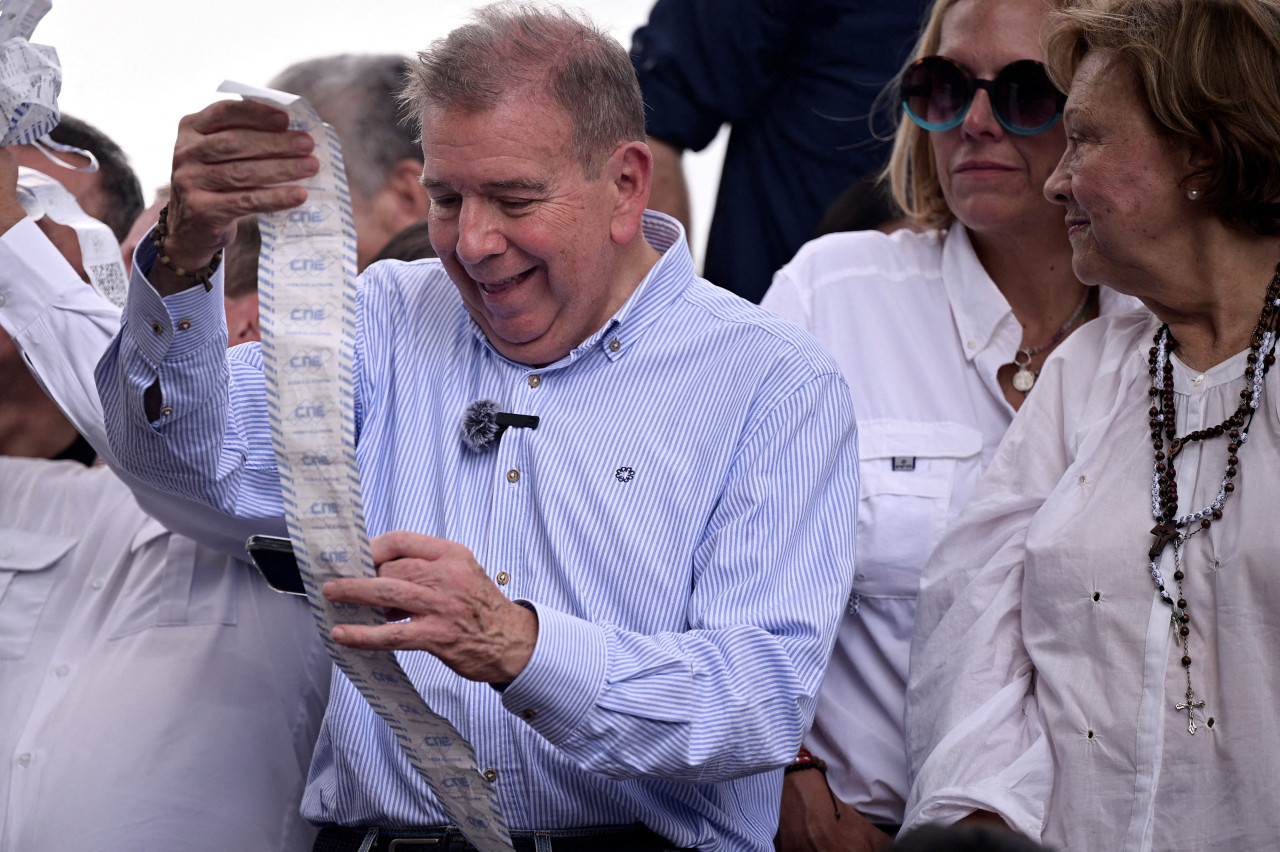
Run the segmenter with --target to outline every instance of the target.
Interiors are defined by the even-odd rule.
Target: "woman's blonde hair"
[[[1262,234],[1276,234],[1280,226],[1280,0],[1081,0],[1053,14],[1046,38],[1046,59],[1052,79],[1061,87],[1070,81],[1084,56],[1093,49],[1111,53],[1135,72],[1141,95],[1158,127],[1206,156],[1208,164],[1183,179],[1183,186],[1200,190],[1202,202],[1227,223]]]
[[[942,22],[946,12],[959,0],[935,0],[930,9],[919,38],[907,64],[886,88],[884,97],[897,111],[897,125],[890,157],[884,171],[896,203],[918,228],[946,228],[956,219],[943,195],[938,176],[929,133],[904,116],[897,97],[902,76],[908,66],[923,57],[936,54],[941,40]]]

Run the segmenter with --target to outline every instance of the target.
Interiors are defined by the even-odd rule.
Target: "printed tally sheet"
[[[31,169],[19,168],[18,199],[28,216],[35,221],[47,216],[52,221],[71,227],[75,231],[80,248],[83,266],[97,292],[118,307],[123,308],[127,291],[127,281],[120,248],[114,234],[108,226],[86,214],[71,194],[54,178]]]
[[[51,8],[51,0],[0,0],[0,146],[52,144],[62,150],[79,150],[50,143],[46,135],[60,122],[57,100],[61,87],[61,68],[56,52],[52,47],[32,44],[28,41],[38,23]],[[113,233],[107,226],[87,215],[68,191],[58,181],[33,170],[20,168],[18,183],[18,198],[28,216],[35,220],[45,217],[72,228],[77,235],[84,268],[97,292],[119,307],[123,307],[126,288],[126,279],[119,246]],[[89,152],[80,152],[88,156],[92,164],[86,171],[96,171],[97,166]],[[40,147],[57,164],[72,168],[49,154],[46,147]]]
[[[321,167],[317,175],[305,183],[308,201],[299,208],[259,217],[262,245],[259,267],[262,343],[273,435],[289,529],[313,612],[331,657],[395,734],[415,768],[425,779],[450,818],[479,850],[511,850],[510,838],[493,787],[480,776],[472,747],[451,724],[428,708],[391,653],[361,651],[337,645],[329,636],[335,623],[374,624],[383,621],[372,608],[330,603],[319,592],[330,578],[373,576],[354,447],[351,364],[355,335],[355,235],[340,147],[332,128],[322,122],[309,105],[297,96],[225,82],[221,90],[284,108],[292,118],[291,127],[312,133]]]
[[[51,7],[51,0],[0,0],[0,116],[5,121],[0,127],[0,146],[28,144],[48,133],[59,121],[57,101],[61,85],[61,67],[54,48],[27,42],[36,25]]]

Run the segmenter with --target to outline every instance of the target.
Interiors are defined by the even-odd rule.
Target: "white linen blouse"
[[[1181,547],[1191,631],[1192,683],[1205,706],[1195,711],[1196,733],[1191,736],[1185,709],[1186,676],[1167,605],[1159,599],[1147,567],[1153,521],[1148,355],[1159,321],[1144,309],[1086,325],[1053,354],[970,501],[931,559],[922,578],[907,700],[907,746],[914,780],[907,806],[907,826],[935,819],[952,821],[977,808],[995,811],[1015,828],[1063,850],[1274,850],[1280,822],[1272,785],[1280,775],[1280,593],[1275,526],[1280,488],[1280,372],[1269,372],[1224,517]],[[1178,435],[1220,422],[1238,406],[1246,353],[1200,373],[1174,359]],[[1227,465],[1226,439],[1187,445],[1178,458],[1179,516],[1212,501]],[[1160,568],[1172,587],[1174,547],[1166,547]]]

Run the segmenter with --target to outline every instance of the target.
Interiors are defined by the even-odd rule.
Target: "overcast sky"
[[[53,0],[53,7],[37,27],[30,41],[56,47],[64,71],[60,108],[95,125],[115,139],[130,156],[148,197],[167,180],[178,119],[220,97],[215,91],[224,78],[261,86],[278,71],[299,59],[340,52],[416,52],[463,21],[477,2],[466,0],[366,0],[354,3],[318,0]],[[632,32],[648,18],[649,0],[578,0],[577,4],[628,47]],[[718,173],[723,137],[708,154],[685,158],[695,202],[695,231],[704,232]]]

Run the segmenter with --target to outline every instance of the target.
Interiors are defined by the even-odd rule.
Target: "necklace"
[[[1027,394],[1035,384],[1038,373],[1029,368],[1033,356],[1055,345],[1086,315],[1086,309],[1092,290],[1086,287],[1082,298],[1068,319],[1049,341],[1036,347],[1020,347],[1014,357],[1013,363],[1017,368],[1012,380],[1012,387],[1023,394]]]
[[[1194,535],[1210,528],[1213,521],[1221,519],[1224,507],[1234,491],[1239,462],[1238,451],[1246,443],[1253,415],[1260,404],[1263,380],[1275,360],[1276,328],[1280,313],[1280,264],[1268,288],[1260,318],[1252,336],[1244,373],[1245,385],[1238,408],[1221,423],[1176,438],[1172,352],[1175,342],[1166,323],[1156,332],[1149,355],[1152,406],[1149,411],[1154,460],[1151,491],[1152,513],[1157,525],[1150,530],[1155,539],[1149,551],[1148,568],[1161,600],[1171,608],[1171,623],[1182,651],[1181,663],[1186,673],[1185,700],[1174,705],[1177,712],[1187,712],[1189,734],[1196,733],[1195,711],[1205,707],[1205,700],[1197,700],[1191,678],[1192,659],[1189,654],[1190,615],[1182,586],[1181,546]],[[1199,510],[1179,517],[1175,459],[1185,444],[1224,436],[1228,437],[1228,458],[1218,493],[1210,503]],[[1176,600],[1169,594],[1159,565],[1164,548],[1172,542],[1174,549],[1174,580],[1176,584]],[[1207,724],[1212,728],[1214,719],[1209,717]],[[1169,441],[1166,454],[1165,439]]]

